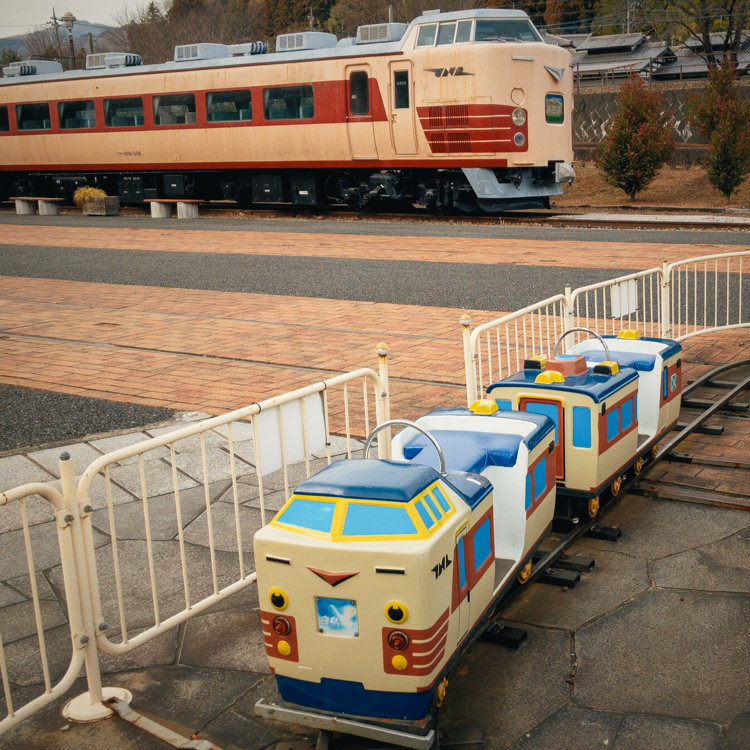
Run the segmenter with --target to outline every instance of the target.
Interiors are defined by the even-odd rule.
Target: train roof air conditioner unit
[[[357,27],[357,44],[362,44],[382,42],[393,42],[401,39],[406,30],[407,25],[402,23],[383,23]]]
[[[331,48],[335,47],[337,43],[337,38],[335,34],[308,31],[299,33],[285,34],[277,36],[275,50],[277,52],[281,52],[305,50]]]
[[[216,59],[230,57],[229,49],[227,45],[215,43],[198,43],[194,44],[179,45],[175,47],[174,58],[174,62],[183,62],[197,60]]]
[[[3,73],[4,77],[10,77],[31,76],[52,73],[58,73],[63,71],[62,65],[58,62],[39,60],[27,60],[25,61],[17,61],[12,63],[8,66],[3,68]]]
[[[122,67],[138,66],[142,65],[142,60],[141,56],[133,53],[115,52],[90,53],[86,57],[86,70]]]

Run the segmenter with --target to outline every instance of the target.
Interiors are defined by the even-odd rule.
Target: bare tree
[[[670,0],[668,5],[677,12],[677,24],[702,45],[702,54],[710,69],[720,67],[724,59],[736,66],[738,53],[743,40],[742,33],[747,26],[750,9],[750,0]],[[711,37],[715,34],[720,34],[724,43],[715,48]]]

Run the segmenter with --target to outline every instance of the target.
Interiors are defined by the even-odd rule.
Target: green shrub
[[[728,199],[750,171],[750,102],[742,97],[735,78],[735,68],[726,60],[721,67],[713,67],[710,73],[708,85],[703,95],[692,97],[690,103],[691,121],[708,140],[709,150],[705,165],[708,181]]]
[[[608,183],[623,190],[632,199],[652,181],[660,169],[671,157],[674,147],[674,139],[672,133],[672,114],[660,92],[649,90],[641,78],[634,75],[621,86],[617,98],[617,112],[609,122],[606,137],[599,145],[597,151],[597,164]]]

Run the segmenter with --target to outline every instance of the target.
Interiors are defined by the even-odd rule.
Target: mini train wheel
[[[522,585],[526,584],[530,578],[532,569],[532,560],[528,560],[527,562],[518,575],[518,582]]]
[[[587,506],[587,511],[590,518],[595,518],[599,511],[600,507],[600,503],[599,496],[596,496],[589,499]]]
[[[436,689],[435,698],[435,703],[437,708],[440,708],[442,705],[446,696],[447,691],[448,679],[444,677],[442,681],[438,685]]]
[[[659,449],[659,443],[655,443],[651,448],[650,451],[650,455],[652,460],[655,459]]]
[[[613,481],[610,488],[610,491],[613,498],[618,496],[622,488],[622,477],[618,475]]]
[[[644,467],[645,463],[645,459],[642,455],[635,460],[633,466],[633,470],[636,476],[640,474]]]

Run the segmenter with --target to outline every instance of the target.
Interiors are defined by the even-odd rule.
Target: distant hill
[[[89,33],[96,37],[112,29],[113,27],[97,23],[92,23],[82,20],[77,20],[73,28],[73,37],[77,40],[79,45],[83,46],[85,40],[78,39],[81,37],[87,37]],[[24,35],[15,35],[0,38],[0,49],[10,49],[20,54],[22,50],[24,39]],[[67,31],[63,25],[60,26],[60,39],[67,42]]]

